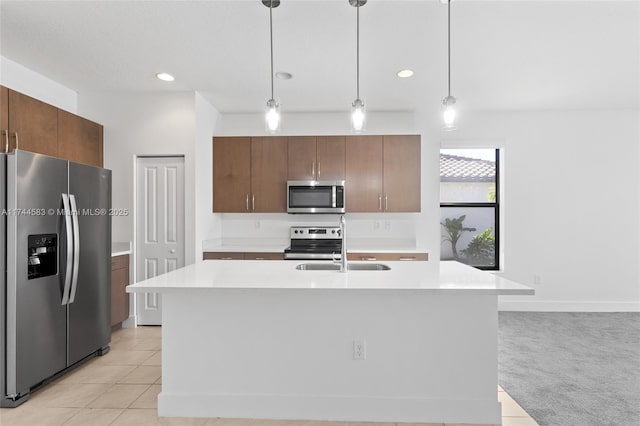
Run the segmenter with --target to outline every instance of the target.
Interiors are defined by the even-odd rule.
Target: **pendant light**
[[[359,11],[360,7],[366,4],[367,0],[349,0],[349,4],[357,9],[357,82],[357,88],[356,99],[353,101],[351,109],[351,128],[354,133],[359,133],[364,130],[366,115],[364,102],[360,99],[359,88]]]
[[[271,93],[271,97],[267,102],[267,108],[265,116],[265,122],[267,131],[272,134],[276,133],[280,128],[280,123],[281,119],[280,114],[280,106],[274,97],[274,83],[273,60],[273,35],[272,12],[273,8],[280,6],[280,0],[262,0],[263,5],[269,8],[270,30],[270,71]]]
[[[444,130],[455,130],[455,119],[456,113],[455,108],[456,98],[451,95],[451,33],[450,12],[451,0],[445,0],[447,3],[447,13],[448,21],[447,23],[448,35],[448,95],[442,100],[443,106]]]

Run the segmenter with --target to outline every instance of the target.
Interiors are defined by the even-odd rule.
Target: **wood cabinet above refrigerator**
[[[103,126],[69,112],[57,108],[51,105],[0,85],[0,134],[1,138],[0,151],[5,152],[11,152],[17,147],[22,150],[43,154],[97,167],[103,167]]]

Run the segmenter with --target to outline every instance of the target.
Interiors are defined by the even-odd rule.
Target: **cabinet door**
[[[10,137],[14,149],[17,137],[19,141],[19,148],[23,150],[54,156],[58,156],[57,137],[57,123],[58,109],[53,106],[37,100],[9,89],[9,127]]]
[[[243,255],[245,260],[284,260],[284,253],[282,252],[275,253],[269,252],[247,252]]]
[[[421,208],[420,166],[421,162],[420,147],[420,135],[404,135],[402,136],[383,136],[384,156],[383,169],[384,187],[383,210],[387,212],[419,212]]]
[[[414,253],[416,252],[408,253],[368,253],[355,252],[351,253],[348,253],[347,258],[348,260],[359,261],[428,261],[428,253]]]
[[[316,175],[318,180],[345,180],[345,136],[317,136]]]
[[[287,141],[285,137],[253,137],[251,141],[251,211],[256,212],[286,212],[287,151]]]
[[[203,252],[203,260],[244,260],[244,252]]]
[[[63,110],[58,110],[58,156],[71,161],[103,168],[103,126]]]
[[[126,287],[129,282],[129,255],[123,255],[112,257],[112,271],[111,276],[112,280],[111,287],[111,326],[117,325],[128,318],[129,314],[129,296],[126,292]]]
[[[383,136],[348,136],[346,140],[346,182],[345,186],[346,198],[346,211],[351,212],[377,212],[382,210],[382,200],[383,182],[382,178],[383,160]]]
[[[4,152],[8,151],[9,141],[8,104],[8,88],[0,85],[0,152]]]
[[[214,137],[213,142],[213,212],[248,212],[250,207],[251,181],[251,139],[247,137]]]
[[[288,165],[288,180],[316,180],[316,137],[311,136],[309,137],[287,137]]]

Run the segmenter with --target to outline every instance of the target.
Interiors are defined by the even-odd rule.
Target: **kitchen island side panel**
[[[500,405],[497,399],[497,296],[459,293],[421,294],[399,291],[357,290],[201,289],[163,294],[162,390],[158,399],[158,411],[160,416],[173,416],[402,422],[436,422],[490,424],[500,423]],[[365,360],[354,360],[354,340],[365,341]]]

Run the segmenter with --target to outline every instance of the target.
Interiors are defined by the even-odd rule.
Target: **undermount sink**
[[[340,270],[340,265],[332,263],[304,263],[296,266],[296,270],[324,271],[336,271]],[[347,265],[348,270],[359,271],[385,271],[392,269],[388,266],[383,264],[373,263],[351,263]]]

